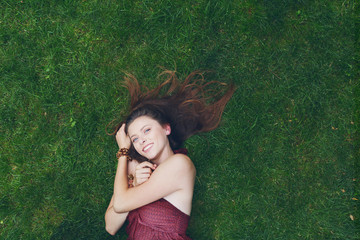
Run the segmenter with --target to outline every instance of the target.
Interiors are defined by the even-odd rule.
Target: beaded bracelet
[[[131,161],[132,159],[129,154],[129,149],[127,148],[122,148],[117,152],[116,157],[118,159],[122,156],[126,156],[128,161]]]
[[[134,183],[134,175],[133,174],[129,174],[128,177],[128,187],[130,188],[135,186]]]

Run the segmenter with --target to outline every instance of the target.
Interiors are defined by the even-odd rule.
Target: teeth
[[[147,146],[142,150],[145,151],[146,151],[153,145],[151,144]]]

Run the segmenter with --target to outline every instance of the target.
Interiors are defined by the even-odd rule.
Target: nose
[[[146,141],[147,140],[143,137],[138,140],[140,140],[140,144],[144,144]]]

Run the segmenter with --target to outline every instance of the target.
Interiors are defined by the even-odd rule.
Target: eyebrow
[[[146,127],[151,125],[147,124],[143,126],[140,130],[140,132]],[[135,135],[130,136],[130,140],[131,139],[137,134],[133,134]]]

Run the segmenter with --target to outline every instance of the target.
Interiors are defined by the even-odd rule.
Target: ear
[[[165,123],[164,128],[166,135],[170,135],[171,131],[171,129],[170,124],[166,124]]]

